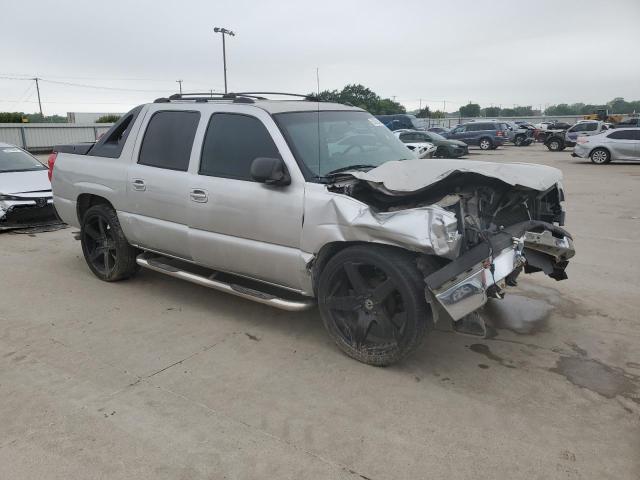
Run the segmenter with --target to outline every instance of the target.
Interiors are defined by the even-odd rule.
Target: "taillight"
[[[498,130],[496,134],[496,135],[500,137],[504,136],[504,132],[500,130]]]
[[[576,143],[583,144],[588,142],[588,137],[584,136],[580,136],[576,139]]]
[[[53,171],[53,170],[57,156],[57,152],[53,151],[48,158],[47,162],[48,166],[48,177],[51,182]]]

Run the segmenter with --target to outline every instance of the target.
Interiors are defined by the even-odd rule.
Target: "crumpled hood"
[[[51,184],[48,179],[47,170],[38,170],[34,171],[14,172],[0,172],[0,194],[17,194],[25,192],[40,192],[32,195],[23,195],[27,197],[29,196],[44,197],[51,196],[51,192],[41,192],[42,191],[51,191]]]
[[[558,169],[542,165],[522,163],[498,163],[467,160],[437,159],[417,160],[391,161],[366,172],[357,171],[349,172],[354,177],[383,187],[386,192],[399,194],[417,191],[439,182],[456,173],[473,173],[500,180],[514,186],[518,185],[540,191],[545,191],[562,180],[562,172]]]

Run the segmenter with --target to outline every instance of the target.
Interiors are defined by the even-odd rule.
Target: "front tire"
[[[517,147],[523,146],[525,138],[523,135],[517,135],[514,140],[514,141],[515,146],[519,146]]]
[[[86,261],[92,272],[101,280],[111,282],[125,279],[134,275],[139,269],[135,259],[139,251],[130,245],[125,237],[120,225],[116,212],[110,205],[100,204],[89,208],[83,216],[80,236],[83,253]]]
[[[560,151],[564,150],[565,147],[562,141],[558,139],[551,139],[547,144],[547,148],[551,151]]]
[[[389,247],[374,245],[359,245],[344,249],[330,259],[320,274],[318,289],[318,303],[324,325],[329,335],[339,348],[350,357],[367,364],[377,366],[385,366],[395,363],[407,356],[419,346],[432,319],[432,313],[425,299],[423,278],[417,267],[415,256],[408,252]]]
[[[491,139],[489,138],[481,138],[479,142],[479,146],[481,150],[488,150],[493,148],[493,143]]]
[[[591,161],[595,164],[601,165],[611,162],[611,156],[609,151],[603,148],[596,148],[591,152],[590,157]]]

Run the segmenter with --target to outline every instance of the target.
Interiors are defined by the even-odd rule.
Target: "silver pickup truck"
[[[49,161],[55,208],[64,222],[79,227],[82,250],[90,270],[105,282],[129,278],[142,267],[289,311],[317,306],[327,331],[342,352],[371,365],[388,365],[410,354],[433,325],[460,329],[491,297],[500,299],[519,274],[541,271],[558,281],[566,278],[565,268],[574,251],[571,235],[565,231],[561,174],[556,168],[527,164],[499,164],[461,160],[417,159],[380,121],[360,108],[310,99],[269,100],[259,93],[217,95],[176,95],[139,106],[125,115],[95,144],[59,145]]]

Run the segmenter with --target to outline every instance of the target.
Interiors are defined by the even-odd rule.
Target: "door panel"
[[[201,159],[191,170],[189,182],[189,246],[192,258],[197,263],[216,269],[260,279],[295,289],[300,288],[304,267],[300,250],[300,242],[303,222],[304,182],[296,165],[277,126],[267,114],[250,115],[231,112],[217,112],[212,115],[203,137]],[[291,184],[286,186],[272,186],[252,181],[250,173],[250,164],[257,157],[282,157],[291,175]]]
[[[130,213],[127,217],[127,229],[131,237],[131,241],[141,247],[150,249],[189,259],[191,254],[188,245],[188,192],[189,176],[187,172],[192,154],[194,139],[200,118],[200,113],[196,111],[186,111],[182,106],[153,106],[142,127],[144,134],[137,142],[134,152],[134,162],[129,167],[127,175],[127,199]]]
[[[299,287],[301,262],[299,246],[302,226],[303,190],[300,186],[271,187],[264,184],[249,181],[193,175],[189,189],[207,190],[208,202],[190,201],[189,214],[190,233],[189,241],[192,258],[197,263],[213,268],[266,280],[294,288]]]
[[[190,205],[187,198],[188,186],[188,173],[135,164],[130,167],[128,177],[128,203],[131,213],[129,225],[137,244],[142,247],[164,252],[184,258],[191,258],[188,246],[188,227],[186,223],[188,209]],[[140,189],[139,185],[140,181],[144,182],[144,190]]]

